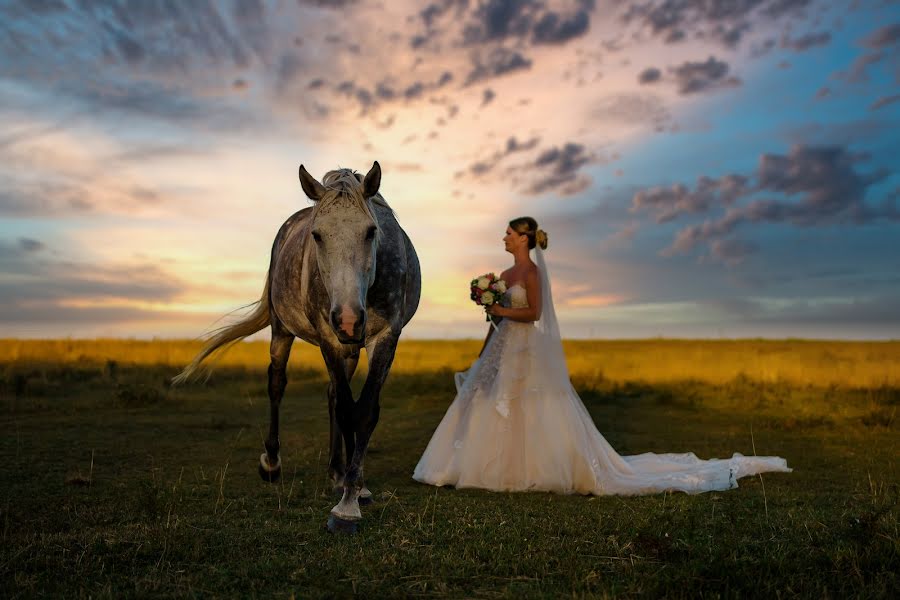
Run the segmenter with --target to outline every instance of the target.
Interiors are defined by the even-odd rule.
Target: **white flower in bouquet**
[[[504,280],[500,279],[493,273],[488,273],[472,279],[470,285],[470,299],[475,302],[478,306],[486,307],[500,302],[504,293],[506,292],[508,288]],[[491,322],[492,326],[496,329],[496,325],[493,320],[500,317],[493,317],[489,314],[485,314],[485,320]]]

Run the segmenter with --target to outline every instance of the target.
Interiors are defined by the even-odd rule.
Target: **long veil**
[[[540,317],[536,324],[539,334],[535,350],[538,360],[547,368],[544,374],[547,383],[560,389],[566,389],[571,386],[561,336],[553,302],[551,285],[543,250],[536,244],[534,255],[540,278],[541,296],[541,304]]]
[[[536,245],[534,256],[540,274],[541,294],[540,317],[536,324],[538,334],[534,349],[536,370],[540,372],[542,397],[553,398],[555,410],[559,410],[563,404],[574,410],[585,427],[586,438],[577,444],[578,452],[590,457],[592,466],[597,470],[597,492],[602,487],[611,493],[631,494],[665,490],[679,490],[692,493],[737,487],[736,478],[765,471],[790,471],[784,459],[779,457],[750,457],[735,453],[731,459],[700,460],[693,453],[669,454],[646,453],[632,456],[620,456],[596,428],[591,417],[571,383],[552,297],[552,288],[543,250]],[[541,421],[547,424],[552,419],[548,412]]]

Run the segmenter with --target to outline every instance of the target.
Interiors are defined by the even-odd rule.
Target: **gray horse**
[[[379,395],[390,370],[401,331],[417,311],[421,288],[420,267],[415,249],[384,198],[379,193],[381,168],[376,161],[364,178],[348,168],[326,172],[321,184],[300,165],[299,172],[301,187],[315,205],[295,213],[281,227],[274,241],[266,284],[256,308],[244,320],[215,332],[189,366],[172,381],[180,384],[195,375],[204,359],[270,324],[271,328],[270,361],[268,372],[268,393],[271,407],[270,428],[258,470],[265,481],[276,481],[280,475],[279,408],[286,385],[286,366],[295,337],[319,347],[329,374],[330,456],[328,472],[343,494],[340,502],[333,508],[327,525],[330,531],[355,531],[355,523],[361,519],[360,502],[371,502],[371,494],[363,482],[363,465],[369,441],[379,419]],[[370,362],[368,375],[358,401],[354,402],[350,385],[363,346]]]

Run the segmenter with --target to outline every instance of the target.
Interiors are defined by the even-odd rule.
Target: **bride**
[[[672,490],[694,493],[735,488],[739,477],[770,471],[791,471],[780,457],[749,457],[736,453],[729,459],[699,460],[693,453],[620,456],[599,432],[569,380],[543,252],[547,247],[547,236],[530,216],[511,220],[503,239],[506,251],[514,256],[514,265],[500,276],[507,282],[503,305],[490,307],[487,312],[502,319],[495,333],[491,327],[480,355],[467,372],[456,374],[457,395],[437,428],[414,471],[413,478],[423,483],[504,491],[542,490],[564,493],[638,495]],[[528,255],[534,249],[534,262]]]

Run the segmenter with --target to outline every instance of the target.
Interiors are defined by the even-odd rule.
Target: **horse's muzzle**
[[[332,310],[330,315],[331,325],[340,342],[346,344],[363,342],[367,317],[364,309],[353,310],[345,306],[340,308],[336,308]]]

